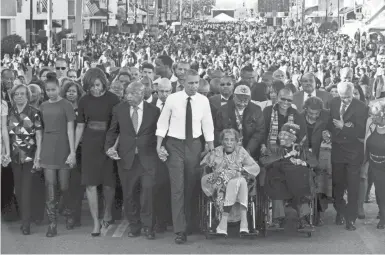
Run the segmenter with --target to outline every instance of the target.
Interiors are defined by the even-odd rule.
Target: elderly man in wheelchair
[[[215,216],[219,223],[216,229],[216,235],[220,235],[227,236],[227,228],[228,222],[233,222],[240,221],[240,235],[249,233],[249,227],[247,214],[250,183],[255,183],[255,177],[259,174],[260,170],[259,166],[249,154],[242,146],[240,142],[240,135],[235,129],[226,129],[221,132],[220,139],[221,145],[215,148],[214,153],[209,154],[204,157],[201,164],[207,170],[208,168],[213,172],[204,174],[201,180],[201,183],[204,194],[209,197],[214,204],[215,210]]]
[[[271,148],[263,155],[261,156],[260,161],[266,170],[265,185],[265,191],[267,196],[273,200],[284,200],[289,201],[292,207],[297,211],[299,218],[298,227],[298,231],[311,233],[314,229],[314,225],[310,224],[311,211],[308,202],[312,202],[315,194],[314,175],[312,168],[316,167],[318,163],[316,158],[310,150],[300,144],[295,144],[300,128],[297,124],[287,123],[283,126],[278,136],[280,144],[279,147]]]

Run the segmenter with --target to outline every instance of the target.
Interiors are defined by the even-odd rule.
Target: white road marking
[[[122,237],[124,233],[129,225],[128,221],[127,220],[123,220],[119,225],[112,236],[113,237]]]

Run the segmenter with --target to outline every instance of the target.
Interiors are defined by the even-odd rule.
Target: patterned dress
[[[220,220],[224,206],[232,206],[232,207],[229,217],[229,221],[240,221],[239,206],[243,206],[247,208],[248,192],[242,192],[240,189],[242,179],[249,179],[250,174],[252,176],[251,181],[253,183],[260,170],[258,165],[243,147],[237,145],[233,152],[229,154],[225,153],[223,146],[220,146],[214,149],[214,164],[212,168],[213,172],[203,176],[201,182],[203,191],[207,196],[212,197],[215,203],[216,213],[216,218]],[[200,165],[208,165],[212,159],[210,153],[204,157]],[[244,176],[240,172],[242,168],[248,173]],[[232,185],[228,184],[232,181]]]

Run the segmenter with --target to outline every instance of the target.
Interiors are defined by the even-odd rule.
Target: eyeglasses
[[[232,83],[220,83],[220,86],[227,86],[225,85],[229,86],[232,86]]]
[[[291,103],[293,100],[292,99],[284,98],[280,98],[281,101],[283,101]]]
[[[65,67],[56,67],[56,70],[65,70],[67,68]]]

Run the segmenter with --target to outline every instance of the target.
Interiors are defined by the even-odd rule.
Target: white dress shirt
[[[221,106],[225,105],[225,103],[226,105],[229,100],[230,99],[227,99],[221,95]],[[222,101],[223,99],[227,101],[226,102]]]
[[[146,102],[151,103],[152,103],[153,98],[152,93],[151,95],[146,101]]]
[[[164,106],[164,104],[158,97],[157,103],[156,101],[156,105],[160,110],[161,111],[162,111]]]
[[[167,135],[178,139],[185,140],[185,132],[186,114],[187,100],[188,96],[184,90],[169,95],[165,103],[164,107],[158,120],[156,135],[164,138]],[[208,142],[212,142],[214,139],[214,128],[209,101],[208,98],[198,93],[196,93],[191,99],[193,133],[193,138],[197,138],[201,136],[203,131],[204,138]]]
[[[137,132],[139,131],[143,118],[143,100],[138,106],[138,111],[137,109],[138,115],[138,123]],[[130,109],[130,113],[131,119],[134,111],[134,109],[131,105]]]
[[[308,93],[304,91],[304,102],[309,98]],[[316,97],[316,90],[315,90],[311,93],[311,97]]]

